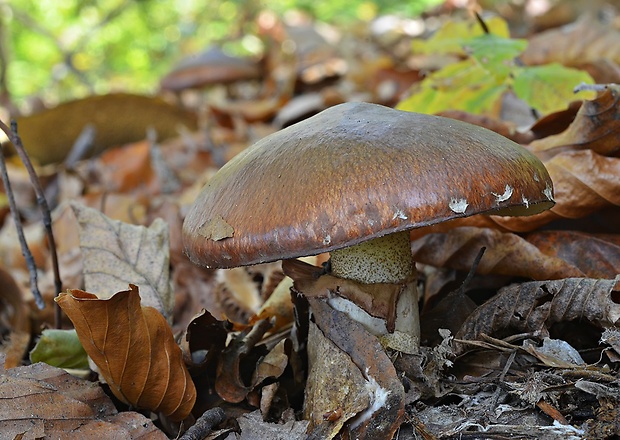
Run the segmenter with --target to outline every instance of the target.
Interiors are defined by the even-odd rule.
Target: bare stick
[[[4,154],[0,151],[0,168],[3,184],[6,192],[11,214],[16,228],[17,234],[25,261],[29,272],[31,289],[37,306],[40,310],[46,306],[38,287],[37,271],[35,261],[26,241],[23,229],[8,175]],[[5,126],[2,122],[2,127],[3,131]]]
[[[41,209],[43,221],[46,231],[49,243],[56,290],[56,296],[62,291],[62,284],[59,271],[58,260],[55,241],[51,225],[52,225],[50,210],[38,177],[26,152],[17,131],[17,124],[12,120],[11,129],[0,119],[0,128],[7,136],[15,148],[21,160],[28,172],[35,192],[37,203]],[[34,293],[36,288],[35,298],[38,293],[37,304],[38,307],[43,308],[44,304],[36,282],[36,269],[33,264],[32,268],[29,268],[31,279],[31,284]],[[55,318],[55,324],[56,328],[60,328],[60,308],[56,305]],[[14,217],[18,217],[17,210],[11,207]],[[22,253],[25,249],[22,245]]]
[[[226,417],[224,410],[218,407],[206,411],[197,419],[196,423],[185,432],[178,440],[198,440],[202,439],[212,432],[214,427],[218,425],[224,421]]]

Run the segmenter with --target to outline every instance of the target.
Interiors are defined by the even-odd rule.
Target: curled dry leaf
[[[509,330],[517,333],[538,332],[543,336],[548,336],[548,330],[553,324],[570,321],[588,322],[599,328],[608,328],[616,326],[620,320],[620,305],[618,300],[619,280],[603,280],[587,278],[570,278],[562,280],[529,282],[502,288],[497,295],[479,307],[468,317],[455,337],[456,339],[467,340],[477,339],[481,334],[495,335]],[[463,353],[466,347],[461,343],[456,343],[456,353]]]
[[[196,390],[183,361],[181,352],[164,317],[152,307],[141,307],[137,286],[130,285],[130,290],[119,292],[110,298],[103,300],[90,293],[79,290],[71,290],[58,296],[56,301],[73,322],[83,347],[98,367],[113,393],[122,401],[140,408],[163,413],[173,420],[181,420],[188,416],[196,400]]]
[[[487,248],[478,268],[478,272],[482,274],[494,273],[504,275],[524,277],[539,280],[555,279],[584,276],[582,271],[570,263],[554,255],[548,255],[542,252],[532,244],[515,234],[497,231],[492,229],[463,226],[452,229],[446,232],[430,233],[412,242],[412,253],[415,261],[438,267],[448,267],[464,271],[469,271],[473,264],[479,251],[483,247]]]
[[[71,206],[79,224],[80,246],[83,256],[85,287],[87,291],[97,292],[106,297],[126,288],[129,281],[140,288],[144,305],[154,307],[167,318],[171,316],[174,305],[174,296],[169,275],[169,243],[167,223],[160,219],[155,219],[149,228],[138,225],[133,225],[110,219],[99,211],[73,202]]]
[[[158,440],[167,438],[164,433],[157,429],[150,420],[138,413],[129,411],[119,414],[111,401],[101,387],[92,385],[94,383],[69,375],[64,370],[40,363],[5,370],[4,361],[0,354],[0,430],[3,438],[66,438],[93,439],[100,438],[149,439]]]
[[[457,219],[435,227],[421,228],[418,234],[433,230],[443,230],[458,226],[483,226],[518,232],[527,232],[538,228],[554,220],[566,218],[571,219],[581,218],[605,208],[620,208],[620,164],[618,136],[620,129],[620,89],[616,86],[608,86],[595,100],[584,102],[571,125],[564,132],[534,142],[530,148],[537,154],[541,156],[554,184],[554,197],[557,204],[549,210],[534,216],[522,217],[485,216],[478,215],[462,219]]]
[[[157,175],[151,160],[152,146],[150,142],[145,140],[138,142],[126,145],[120,148],[113,148],[108,150],[102,154],[97,162],[99,166],[94,169],[99,173],[104,186],[108,192],[116,192],[127,193],[131,192],[141,194],[156,194],[162,191],[158,182]]]
[[[593,100],[584,101],[571,124],[562,132],[556,135],[552,135],[532,142],[529,149],[538,155],[542,160],[547,160],[559,153],[566,151],[584,150],[589,149],[603,156],[616,157],[620,155],[620,145],[618,138],[620,131],[620,115],[618,103],[620,99],[620,86],[611,84]]]
[[[245,384],[243,377],[248,368],[256,365],[254,360],[267,354],[266,349],[264,345],[257,345],[271,326],[268,321],[260,321],[254,327],[236,335],[222,352],[218,360],[217,373],[215,384],[215,390],[221,398],[228,402],[237,403],[243,401],[254,386]]]

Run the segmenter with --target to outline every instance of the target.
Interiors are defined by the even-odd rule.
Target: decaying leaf
[[[310,323],[308,338],[309,375],[306,386],[305,409],[305,418],[310,421],[310,429],[321,432],[315,436],[330,439],[335,437],[349,420],[370,406],[370,397],[365,386],[367,382],[358,367],[352,362],[350,357],[326,338],[314,323]],[[324,359],[329,359],[329,366],[333,371],[325,367]],[[325,414],[337,414],[337,417],[324,417]]]
[[[582,271],[568,262],[556,256],[543,253],[532,244],[516,234],[500,232],[494,229],[463,226],[452,229],[446,232],[430,233],[412,242],[412,253],[415,261],[438,267],[449,267],[467,272],[471,268],[478,253],[482,247],[487,247],[478,267],[478,272],[482,274],[490,273],[523,277],[539,280],[555,279],[584,276]]]
[[[344,371],[332,365],[328,354],[332,354],[334,350],[329,350],[321,356],[317,353],[311,366],[304,412],[311,421],[311,438],[333,438],[338,432],[345,422],[349,422],[347,429],[353,438],[391,438],[399,427],[404,414],[404,390],[392,362],[385,352],[378,339],[370,335],[362,325],[349,318],[345,314],[330,307],[324,299],[309,298],[318,332],[324,335],[334,349],[343,353],[351,362]],[[345,387],[338,390],[330,386],[339,374],[339,380],[350,375],[361,377],[361,381],[343,381],[350,386],[356,384],[362,388],[349,390],[352,397],[358,394],[363,400],[346,398],[343,403],[354,402],[354,406],[360,405],[364,409],[343,408],[343,412],[349,411],[353,413],[334,421],[324,420],[323,415],[339,408],[343,404],[342,394]]]
[[[216,279],[217,283],[215,287],[214,292],[226,314],[227,319],[234,323],[247,324],[249,318],[257,312],[261,306],[263,302],[257,283],[255,283],[245,267],[238,267],[225,270],[220,270],[216,272]]]
[[[595,278],[613,279],[620,271],[620,234],[592,234],[576,231],[561,231],[543,230],[529,233],[524,236],[527,241],[535,246],[546,255],[558,257],[579,269],[588,277]]]
[[[91,97],[62,104],[53,109],[27,117],[17,118],[20,136],[29,156],[43,164],[62,161],[67,155],[80,134],[88,126],[92,126],[95,132],[91,154],[96,154],[111,146],[134,142],[146,138],[147,129],[154,128],[159,139],[175,136],[181,127],[196,128],[196,119],[194,115],[173,106],[158,98],[120,93]]]
[[[155,194],[161,191],[155,171],[151,159],[153,147],[150,142],[144,140],[139,142],[128,144],[118,148],[112,148],[102,153],[97,162],[103,185],[108,192],[132,193],[145,194]]]
[[[71,290],[58,296],[56,301],[72,321],[84,348],[99,369],[112,391],[120,400],[134,406],[164,413],[173,420],[182,420],[190,413],[196,398],[196,389],[183,362],[181,350],[175,342],[171,330],[164,317],[154,307],[140,307],[140,297],[136,286],[130,284],[130,290],[119,292],[108,299],[98,299],[96,295],[79,290]]]
[[[108,298],[116,292],[125,289],[128,283],[136,284],[140,289],[144,305],[153,307],[169,319],[174,306],[174,298],[169,273],[169,243],[167,223],[160,219],[155,219],[149,228],[124,223],[110,219],[97,210],[75,203],[71,204],[79,224],[80,246],[84,260],[84,275],[86,291],[97,292],[104,298]]]
[[[256,363],[251,360],[267,354],[267,349],[263,346],[255,347],[270,327],[269,321],[261,321],[254,327],[234,336],[228,345],[223,351],[220,356],[217,368],[217,375],[215,385],[216,391],[221,398],[228,402],[238,403],[244,400],[253,388],[253,384],[246,384],[243,379],[242,370],[249,368],[253,371]]]
[[[618,301],[619,280],[604,280],[585,278],[568,278],[563,280],[529,282],[506,287],[500,290],[497,295],[479,307],[468,317],[455,337],[462,340],[476,339],[482,334],[494,335],[509,331],[517,333],[536,332],[543,336],[548,336],[548,330],[553,324],[570,321],[589,323],[601,329],[616,326],[620,320],[620,305]],[[457,352],[465,350],[463,344],[456,344]]]
[[[118,413],[113,403],[99,386],[93,383],[67,374],[64,370],[41,363],[9,369],[5,369],[3,356],[0,354],[0,430],[3,438],[11,439],[58,438],[93,439],[102,438],[145,439],[163,440],[167,439],[166,435],[154,426],[151,420],[136,412],[129,412]]]

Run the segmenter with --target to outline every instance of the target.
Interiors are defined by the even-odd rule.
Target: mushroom
[[[250,59],[234,57],[226,54],[219,47],[211,47],[205,51],[184,59],[160,81],[160,89],[175,92],[180,92],[187,89],[197,89],[216,84],[228,84],[236,82],[258,79],[261,74],[259,65]]]
[[[348,300],[332,295],[329,304],[365,325],[370,332],[385,339],[385,345],[410,353],[416,352],[419,346],[419,327],[414,263],[410,251],[409,230],[475,214],[522,215],[536,214],[553,206],[552,183],[544,166],[535,156],[517,144],[487,129],[447,118],[401,111],[370,103],[344,103],[264,138],[242,152],[220,169],[205,186],[188,213],[183,226],[183,237],[186,254],[196,264],[212,268],[229,268],[331,252],[331,275],[364,285],[399,284],[408,286],[399,295],[395,306],[396,322],[389,323]]]

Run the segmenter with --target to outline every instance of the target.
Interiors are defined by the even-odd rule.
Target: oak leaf
[[[72,321],[84,348],[97,366],[114,394],[122,401],[140,408],[163,413],[173,420],[181,420],[188,416],[194,404],[196,397],[195,387],[183,362],[181,350],[175,342],[172,332],[164,317],[152,307],[141,307],[137,286],[130,285],[130,290],[119,292],[108,299],[98,299],[96,295],[80,290],[71,290],[58,296],[56,301]]]

